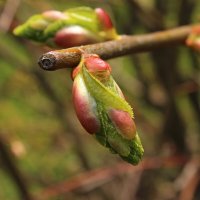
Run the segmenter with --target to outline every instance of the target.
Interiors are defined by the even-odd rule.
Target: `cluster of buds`
[[[200,52],[200,26],[194,26],[191,33],[190,34],[186,41],[186,45]]]
[[[108,14],[104,10],[100,8],[92,9],[88,7],[80,7],[76,8],[69,9],[63,12],[58,11],[54,10],[46,11],[41,14],[35,15],[31,17],[23,24],[14,29],[14,33],[15,35],[27,38],[35,41],[44,43],[49,46],[54,47],[61,48],[65,48],[82,45],[100,42],[104,41],[118,38],[116,31]]]
[[[121,90],[111,75],[111,66],[96,55],[92,54],[90,55],[83,55],[80,64],[72,71],[72,77],[74,81],[73,86],[73,100],[76,113],[80,122],[87,132],[94,135],[101,144],[111,150],[111,152],[119,154],[122,158],[132,164],[136,164],[140,161],[143,154],[143,148],[136,130],[136,127],[134,122],[132,109],[128,103],[127,103]]]
[[[76,113],[80,122],[87,132],[94,136],[99,142],[113,153],[119,154],[121,158],[132,164],[138,164],[142,157],[144,151],[137,132],[132,109],[125,99],[121,90],[111,75],[111,68],[109,64],[103,60],[97,55],[83,53],[81,61],[77,67],[72,71],[73,87],[73,100]],[[55,11],[47,11],[41,14],[33,16],[20,26],[15,29],[13,34],[46,44],[52,47],[56,47],[65,48],[110,40],[119,38],[108,14],[102,8],[93,9],[86,7],[78,7],[63,12]]]

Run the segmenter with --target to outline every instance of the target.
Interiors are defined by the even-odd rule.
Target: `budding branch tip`
[[[52,54],[51,53],[47,53],[40,57],[38,63],[41,68],[45,70],[49,70],[50,71],[55,70],[56,57]]]

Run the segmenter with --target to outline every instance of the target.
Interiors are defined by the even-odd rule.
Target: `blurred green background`
[[[87,175],[81,179],[85,186],[81,189],[77,186],[67,192],[58,191],[53,195],[49,195],[46,199],[56,200],[65,199],[118,199],[136,199],[140,200],[165,199],[186,199],[185,194],[189,195],[188,199],[200,199],[200,177],[196,182],[192,179],[199,176],[199,165],[197,161],[199,156],[200,126],[199,86],[200,82],[200,58],[197,53],[184,46],[171,46],[159,49],[152,52],[126,56],[110,60],[113,75],[124,92],[127,99],[134,108],[137,128],[142,140],[145,151],[144,160],[158,158],[152,162],[156,165],[150,169],[137,171],[116,156],[110,153],[102,147],[82,128],[75,115],[71,94],[72,82],[69,69],[50,72],[44,71],[38,67],[37,59],[50,48],[13,36],[12,31],[15,26],[22,23],[29,17],[34,14],[53,9],[60,10],[78,6],[102,7],[109,13],[120,34],[142,34],[196,22],[200,19],[200,2],[193,0],[166,1],[162,0],[84,0],[80,1],[70,0],[14,0],[0,0],[0,199],[4,200],[31,199],[45,199],[43,191],[53,185],[69,181],[81,174],[97,169],[111,169],[116,170],[116,166],[129,166],[134,169],[129,173],[121,167],[115,175],[103,175],[99,172],[100,180],[87,184]],[[172,159],[160,166],[159,161],[172,157]],[[183,173],[191,175],[190,180]],[[191,173],[196,174],[192,178]]]

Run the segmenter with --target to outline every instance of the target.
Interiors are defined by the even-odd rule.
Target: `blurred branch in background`
[[[145,158],[139,165],[134,167],[134,168],[129,164],[125,163],[121,163],[117,164],[116,165],[111,167],[92,170],[88,172],[85,172],[75,177],[70,180],[59,183],[53,186],[48,187],[41,192],[39,196],[45,197],[43,199],[47,199],[51,197],[70,192],[76,190],[80,190],[84,191],[93,190],[98,187],[100,187],[105,184],[112,181],[114,179],[118,176],[125,176],[123,175],[131,176],[131,174],[137,174],[145,170],[156,170],[162,168],[171,168],[180,166],[184,165],[187,161],[187,157],[181,156],[177,157],[173,157],[163,158],[159,157]],[[198,160],[199,159],[194,159],[194,161]]]
[[[137,0],[126,0],[126,2],[129,8],[130,16],[131,20],[135,22],[136,23],[141,24],[147,28],[151,31],[160,30],[164,29],[163,18],[163,13],[159,12],[161,11],[155,8],[148,9],[143,7]],[[129,29],[132,28],[129,25]],[[131,34],[130,30],[129,30],[129,34]]]
[[[9,150],[8,146],[5,144],[8,144],[8,141],[4,138],[2,133],[0,133],[0,160],[5,171],[7,171],[8,174],[15,184],[18,189],[19,192],[22,199],[25,200],[32,200],[34,199],[29,191],[29,185],[23,176],[21,172],[18,168],[16,164],[16,160],[15,160],[13,155],[12,154]]]
[[[195,197],[195,194],[198,189],[199,191],[200,178],[200,169],[199,160],[191,160],[187,162],[183,169],[181,173],[176,179],[174,183],[174,187],[179,191],[180,191],[179,200],[185,200],[185,199],[189,200],[193,200]],[[197,199],[199,198],[197,197],[195,198]]]
[[[3,32],[7,32],[9,29],[12,23],[17,11],[18,7],[20,6],[21,0],[7,0],[3,9],[3,11],[0,16],[0,30]]]

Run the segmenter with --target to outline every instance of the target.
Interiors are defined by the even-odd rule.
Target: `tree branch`
[[[49,52],[45,54],[40,58],[38,63],[42,69],[51,71],[52,70],[56,70],[62,68],[71,68],[75,67],[79,64],[81,57],[82,53],[88,53],[97,54],[103,59],[108,59],[117,57],[125,55],[132,53],[136,53],[148,51],[164,46],[176,45],[179,44],[184,43],[187,37],[190,33],[194,25],[187,25],[189,26],[184,26],[168,30],[151,33],[142,35],[132,36],[121,36],[121,38],[117,40],[110,41],[89,45],[76,47],[65,49],[53,51]]]
[[[20,6],[21,0],[17,0],[13,1],[11,0],[7,0],[5,4],[4,8],[0,16],[0,29],[1,31],[6,33],[9,29],[12,23],[14,17],[16,13],[19,6]]]

